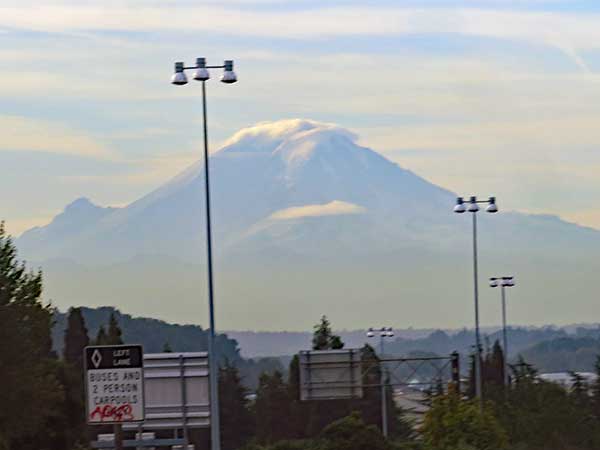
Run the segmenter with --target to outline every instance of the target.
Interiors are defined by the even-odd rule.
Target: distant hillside
[[[142,344],[146,353],[162,352],[166,343],[174,351],[182,352],[189,351],[207,351],[208,333],[199,326],[171,324],[161,320],[139,317],[133,317],[128,314],[124,314],[112,307],[89,308],[81,307],[90,339],[94,338],[100,326],[107,324],[110,314],[114,312],[123,333],[123,340],[127,343]],[[285,360],[285,367],[278,358],[267,358],[245,359],[240,356],[238,342],[224,334],[218,334],[217,339],[217,346],[222,363],[227,362],[238,367],[244,384],[250,389],[255,389],[258,384],[258,379],[263,372],[272,372],[276,369],[285,374],[289,360]],[[64,342],[67,314],[57,311],[54,316],[55,322],[52,335],[54,350],[61,356]]]
[[[570,370],[592,371],[596,355],[600,355],[600,325],[583,326],[528,328],[509,328],[510,359],[514,361],[520,353],[541,372],[562,372]],[[300,350],[311,348],[311,333],[277,332],[230,331],[218,335],[217,344],[223,361],[227,360],[238,367],[246,385],[252,389],[256,387],[258,378],[263,371],[271,372],[275,369],[285,373],[291,357]],[[142,344],[146,352],[161,352],[166,344],[174,351],[203,351],[207,349],[207,331],[198,326],[171,324],[161,320],[130,316],[112,307],[84,308],[82,310],[90,338],[95,336],[99,327],[107,323],[110,315],[113,311],[122,329],[125,342]],[[453,351],[458,351],[466,362],[474,341],[474,332],[470,330],[407,330],[395,330],[396,335],[393,340],[386,342],[386,353],[398,356],[425,354],[447,355]],[[348,347],[358,348],[367,343],[378,346],[378,338],[368,339],[363,330],[337,332]],[[56,312],[53,333],[54,349],[61,355],[66,321],[66,313]],[[501,332],[496,328],[483,328],[482,332],[484,345],[491,346],[496,339],[501,340]]]
[[[107,324],[110,314],[114,312],[123,332],[123,340],[128,343],[142,344],[146,353],[162,352],[166,343],[174,351],[207,351],[208,331],[204,330],[200,326],[171,324],[161,320],[139,317],[135,318],[128,314],[124,314],[112,307],[89,308],[81,307],[90,338],[93,339],[96,335],[100,326]],[[234,363],[241,359],[237,342],[224,334],[218,334],[217,339],[217,346],[221,356]],[[64,333],[66,326],[66,313],[56,312],[55,317],[55,325],[53,329],[53,344],[56,351],[61,355],[64,342]]]
[[[565,337],[539,343],[521,352],[527,362],[532,364],[539,370],[543,372],[554,372],[577,371],[594,372],[594,367],[598,357],[600,356],[600,339],[591,337]]]

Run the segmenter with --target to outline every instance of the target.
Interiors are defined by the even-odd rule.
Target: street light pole
[[[386,373],[385,364],[381,360],[380,375],[381,401],[382,431],[382,435],[386,438],[388,437],[388,419],[387,402],[386,379]],[[380,335],[380,359],[383,360],[384,356],[384,339],[387,337],[393,337],[394,333],[391,327],[382,327],[379,329],[368,328],[367,337],[374,337],[376,330]]]
[[[209,170],[209,160],[207,118],[206,83],[210,76],[208,69],[213,68],[223,68],[224,72],[221,78],[222,82],[229,84],[236,82],[237,78],[233,70],[233,61],[225,61],[223,65],[217,66],[207,66],[205,58],[197,58],[195,67],[185,67],[182,62],[175,63],[175,72],[171,81],[173,85],[187,85],[187,79],[184,70],[189,69],[195,69],[193,79],[202,82],[202,100],[203,122],[205,194],[206,230],[207,266],[209,314],[209,338],[208,342],[209,364],[210,398],[210,412],[211,446],[212,450],[220,450],[221,446],[220,431],[220,420],[218,390],[218,378],[219,358],[216,346],[216,341],[214,305],[214,286],[212,252],[211,204]]]
[[[498,280],[500,280],[502,307],[503,336],[503,350],[504,354],[503,369],[503,379],[505,387],[508,388],[509,384],[508,367],[508,348],[507,329],[506,306],[506,297],[505,288],[514,286],[514,276],[505,276],[501,277],[494,277],[490,278],[490,287],[498,287]]]
[[[473,269],[474,291],[475,329],[475,339],[476,343],[475,360],[475,393],[479,401],[480,409],[483,410],[483,393],[482,378],[481,355],[480,323],[479,316],[479,301],[478,278],[478,259],[477,236],[477,213],[480,209],[477,203],[488,203],[486,211],[490,213],[495,213],[498,211],[495,197],[489,197],[489,199],[484,201],[478,201],[475,196],[470,196],[468,209],[465,205],[463,197],[458,197],[454,211],[456,213],[463,213],[466,211],[472,213]]]

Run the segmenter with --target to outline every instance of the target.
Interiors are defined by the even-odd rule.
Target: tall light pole
[[[215,343],[214,285],[213,280],[212,247],[211,214],[209,171],[209,159],[207,125],[206,81],[210,79],[209,68],[225,69],[220,79],[224,83],[229,84],[237,82],[237,78],[233,68],[233,61],[227,59],[223,65],[207,66],[205,58],[197,58],[195,66],[187,67],[181,62],[175,62],[175,71],[170,82],[175,85],[185,85],[188,81],[184,70],[194,70],[193,79],[202,82],[203,135],[204,139],[204,159],[206,230],[207,264],[209,313],[210,329],[208,344],[209,363],[210,399],[210,412],[211,444],[212,450],[221,450],[220,436],[218,385],[218,356]]]
[[[385,365],[382,360],[380,371],[381,397],[382,434],[387,438],[388,436],[388,418],[386,393]],[[367,332],[367,337],[372,338],[378,333],[380,337],[380,359],[383,360],[384,356],[384,339],[394,337],[394,333],[392,327],[382,327],[378,329],[369,328]]]
[[[500,277],[490,277],[490,287],[494,288],[500,286],[501,288],[502,311],[503,331],[503,348],[504,356],[503,360],[504,384],[507,389],[509,385],[508,366],[508,350],[506,310],[506,300],[505,287],[512,287],[515,285],[513,276],[504,276]]]
[[[478,203],[484,203],[488,204],[486,211],[489,213],[496,213],[498,210],[495,197],[491,197],[487,200],[477,200],[476,196],[471,196],[469,202],[469,206],[466,207],[463,197],[458,197],[454,209],[454,213],[463,213],[467,211],[472,213],[472,227],[473,257],[474,302],[475,317],[476,350],[475,373],[476,395],[479,400],[480,408],[483,409],[482,369],[481,366],[481,346],[479,320],[478,277],[477,240],[477,213],[480,209]]]

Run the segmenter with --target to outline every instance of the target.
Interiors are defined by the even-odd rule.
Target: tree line
[[[392,386],[387,385],[390,437],[386,440],[381,433],[381,395],[379,387],[366,387],[361,399],[300,402],[299,358],[292,359],[286,378],[281,371],[261,374],[255,394],[250,396],[236,365],[225,361],[219,369],[222,441],[224,450],[400,450],[597,450],[600,446],[600,377],[589,387],[578,374],[572,373],[573,387],[569,389],[540,380],[535,368],[522,359],[511,367],[511,385],[507,389],[503,384],[503,356],[501,347],[496,343],[483,355],[484,408],[473,397],[471,372],[466,391],[434,389],[425,400],[430,407],[421,424],[410,423],[404,411],[394,405]],[[119,344],[123,342],[123,335],[116,315],[109,316],[108,321],[90,338],[81,309],[73,308],[69,311],[62,355],[53,352],[51,334],[54,309],[41,301],[42,274],[27,269],[24,263],[18,260],[16,248],[0,223],[0,398],[0,450],[65,450],[86,449],[97,428],[90,430],[85,422],[83,374],[83,348],[90,343]],[[330,322],[324,316],[314,329],[312,347],[316,350],[344,348],[342,340],[332,332]],[[371,346],[365,345],[361,350],[362,361],[377,363],[378,357]],[[209,435],[203,430],[193,435],[198,448],[207,448]],[[374,370],[364,375],[365,386],[377,385],[381,374]],[[600,359],[594,368],[600,375]]]

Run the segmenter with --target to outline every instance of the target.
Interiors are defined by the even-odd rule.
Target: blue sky
[[[502,208],[555,214],[572,221],[600,229],[600,209],[596,201],[600,194],[600,4],[590,1],[531,0],[515,1],[317,1],[125,1],[3,2],[0,8],[0,126],[4,132],[0,145],[0,188],[4,193],[1,217],[6,220],[9,231],[16,234],[33,225],[44,225],[69,202],[83,195],[102,205],[120,206],[138,198],[184,169],[199,156],[201,132],[199,86],[173,87],[168,83],[174,61],[192,62],[196,56],[206,56],[211,64],[234,58],[240,82],[229,87],[214,80],[209,85],[210,138],[213,149],[240,128],[265,120],[302,117],[336,123],[360,135],[360,142],[434,182],[462,194],[496,195]]]

